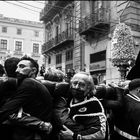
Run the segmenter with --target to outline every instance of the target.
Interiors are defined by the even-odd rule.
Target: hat
[[[130,91],[139,87],[140,87],[140,78],[138,78],[133,80],[129,83],[129,87],[128,85]]]
[[[136,59],[135,64],[131,69],[127,75],[126,78],[128,80],[132,80],[136,78],[140,78],[140,50]]]

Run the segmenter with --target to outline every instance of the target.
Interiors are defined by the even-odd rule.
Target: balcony
[[[40,57],[40,54],[38,53],[32,53],[31,56],[34,57]]]
[[[62,49],[66,49],[65,48],[70,46],[66,44],[73,44],[74,42],[73,36],[73,32],[68,32],[71,30],[66,30],[68,31],[64,31],[60,34],[54,38],[50,40],[42,45],[42,51],[43,55],[45,53],[53,53],[58,51]]]
[[[21,51],[14,51],[14,53],[12,54],[22,56],[23,54],[23,52]]]
[[[54,38],[53,38],[47,42],[45,42],[42,46],[42,54],[43,54],[47,51],[51,49],[54,45],[55,41],[54,43]]]
[[[60,8],[60,7],[64,7],[70,3],[74,2],[72,1],[74,0],[65,1],[61,1],[57,0],[59,1],[54,1],[51,3],[46,4],[44,8],[40,13],[40,20],[43,21],[48,22],[49,21],[54,17],[56,17],[54,16],[58,13],[60,13],[60,11],[64,8]]]
[[[81,19],[79,23],[79,34],[82,35],[90,35],[90,34],[94,35],[95,32],[99,32],[103,33],[108,31],[110,23],[109,22],[109,10],[108,10],[104,8],[101,8],[99,9],[95,12],[87,16],[86,17]]]
[[[6,54],[7,52],[7,48],[0,48],[0,53],[2,54]]]

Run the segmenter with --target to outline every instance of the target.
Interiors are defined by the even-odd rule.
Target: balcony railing
[[[23,52],[21,51],[14,51],[14,53],[12,54],[17,55],[23,55]]]
[[[38,53],[32,53],[31,56],[34,57],[40,57],[40,54]]]
[[[109,14],[110,14],[108,9],[102,8],[99,9],[95,12],[89,15],[84,18],[81,19],[79,23],[79,33],[82,34],[86,34],[87,31],[91,29],[92,29],[92,31],[96,30],[100,29],[99,30],[103,28],[106,28],[106,24],[108,27],[109,23]]]
[[[54,16],[62,10],[63,9],[58,7],[64,7],[68,4],[73,2],[73,0],[66,1],[62,1],[58,0],[59,1],[54,1],[51,3],[46,4],[44,8],[40,13],[40,20],[44,20],[47,21],[51,20]]]
[[[54,38],[50,39],[47,43],[46,41],[42,46],[42,53],[46,52],[46,51],[51,49],[54,45],[55,41],[54,42]]]
[[[4,55],[7,51],[7,48],[0,48],[0,53],[4,53]]]
[[[66,30],[68,31],[64,31],[56,36],[57,37],[53,38],[47,42],[42,45],[42,53],[52,50],[52,49],[55,50],[56,46],[64,46],[65,44],[66,43],[75,41],[73,39],[73,34],[72,30]]]

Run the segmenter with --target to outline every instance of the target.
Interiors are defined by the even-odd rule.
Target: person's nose
[[[18,68],[17,66],[16,73],[19,72],[20,72],[19,66]]]
[[[79,84],[78,82],[75,86],[76,90],[77,89],[81,88],[79,86]]]

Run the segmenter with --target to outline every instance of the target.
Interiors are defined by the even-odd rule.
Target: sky
[[[26,20],[35,21],[40,22],[40,13],[41,11],[44,7],[44,1],[39,0],[33,1],[9,1],[5,0],[7,1],[0,1],[0,14],[1,14],[5,17],[14,18]]]

